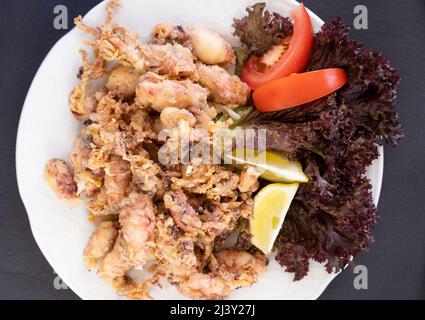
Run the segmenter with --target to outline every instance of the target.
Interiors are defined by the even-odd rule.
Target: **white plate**
[[[81,63],[78,51],[87,36],[74,28],[52,48],[39,69],[29,91],[23,108],[18,131],[16,151],[16,165],[19,190],[30,220],[31,228],[38,245],[50,264],[70,288],[83,299],[115,299],[119,298],[109,286],[102,283],[94,272],[90,273],[85,269],[82,256],[83,250],[94,227],[87,219],[84,207],[69,208],[55,197],[43,182],[43,169],[46,162],[53,157],[69,158],[73,141],[79,129],[79,125],[68,110],[67,104],[69,92],[77,82],[76,72]],[[202,25],[212,28],[224,35],[230,40],[232,18],[244,16],[246,7],[259,1],[255,0],[160,0],[150,1],[126,0],[116,16],[115,21],[139,33],[143,40],[147,39],[152,27],[161,22],[168,22],[176,24]],[[327,273],[322,265],[312,261],[309,274],[302,281],[292,282],[293,275],[284,271],[272,258],[267,272],[253,287],[237,290],[230,295],[231,299],[317,299],[336,274]],[[375,204],[377,203],[382,180],[383,164],[383,152],[380,148],[381,157],[370,167],[368,175],[372,181]],[[291,10],[298,4],[292,0],[268,0],[268,9],[288,16]],[[101,3],[87,14],[84,21],[90,25],[97,26],[103,21],[105,3]],[[156,299],[182,298],[173,287],[167,286],[163,289],[155,289],[153,294]],[[310,13],[316,32],[324,22],[314,14]]]

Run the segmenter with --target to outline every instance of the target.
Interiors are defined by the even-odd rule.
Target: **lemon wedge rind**
[[[267,255],[269,255],[272,249],[283,223],[291,203],[295,195],[299,185],[299,183],[284,184],[280,183],[274,183],[268,185],[264,188],[255,196],[254,201],[253,217],[250,220],[250,231],[252,235],[251,243]]]

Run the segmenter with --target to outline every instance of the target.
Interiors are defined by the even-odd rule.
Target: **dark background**
[[[355,276],[352,269],[347,269],[335,279],[324,293],[320,299],[425,299],[425,214],[424,210],[425,170],[425,112],[425,0],[343,0],[305,0],[306,5],[326,21],[340,15],[348,25],[353,26],[353,8],[360,4],[367,5],[369,16],[369,30],[352,30],[352,36],[372,48],[382,51],[399,71],[402,81],[399,88],[398,108],[406,133],[406,139],[395,149],[386,146],[384,180],[379,206],[381,219],[373,233],[376,241],[369,252],[364,252],[356,258],[355,263],[368,267],[368,290],[355,290],[353,284]],[[84,14],[100,1],[96,0],[75,1],[71,0],[0,0],[0,59],[1,63],[0,80],[0,222],[0,299],[75,299],[79,298],[70,290],[58,290],[54,288],[55,272],[44,258],[33,238],[25,210],[20,199],[15,178],[15,141],[20,112],[29,86],[41,62],[55,42],[68,31],[53,29],[53,8],[60,3],[67,6],[71,25],[71,18],[79,14]]]

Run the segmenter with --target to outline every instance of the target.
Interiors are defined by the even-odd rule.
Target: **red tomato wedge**
[[[276,111],[293,107],[313,101],[329,94],[344,86],[347,81],[347,76],[345,70],[337,68],[332,68],[298,74],[293,74],[287,77],[275,80],[264,85],[254,91],[253,96],[254,103],[257,109],[262,112],[267,112]]]
[[[259,71],[260,67],[259,58],[255,56],[251,56],[246,62],[241,73],[241,79],[253,90],[273,80],[287,76],[293,73],[298,73],[303,71],[311,55],[313,44],[313,27],[309,16],[303,4],[301,3],[298,8],[291,13],[294,21],[294,31],[287,50],[277,62],[264,71]]]

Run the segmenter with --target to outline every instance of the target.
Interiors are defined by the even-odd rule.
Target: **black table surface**
[[[353,269],[347,269],[333,281],[323,294],[320,299],[425,299],[425,293],[425,179],[425,125],[425,0],[398,0],[305,0],[306,5],[325,20],[340,16],[348,25],[353,26],[354,7],[361,3],[368,8],[369,21],[368,30],[352,30],[352,36],[369,47],[383,52],[398,70],[402,78],[398,93],[398,108],[406,133],[406,139],[395,149],[385,147],[385,165],[383,186],[379,205],[380,221],[373,232],[375,239],[370,251],[359,254],[355,260],[355,264],[365,266],[368,272],[368,289],[356,290],[353,284],[356,276]],[[31,232],[27,216],[18,192],[15,173],[15,148],[16,132],[23,103],[30,84],[41,62],[55,42],[68,31],[53,28],[54,8],[58,5],[66,5],[70,19],[79,14],[84,14],[100,1],[96,0],[75,1],[71,0],[0,0],[0,57],[2,64],[0,75],[0,134],[0,263],[0,299],[79,299],[76,295],[62,283],[45,259],[35,242]]]

